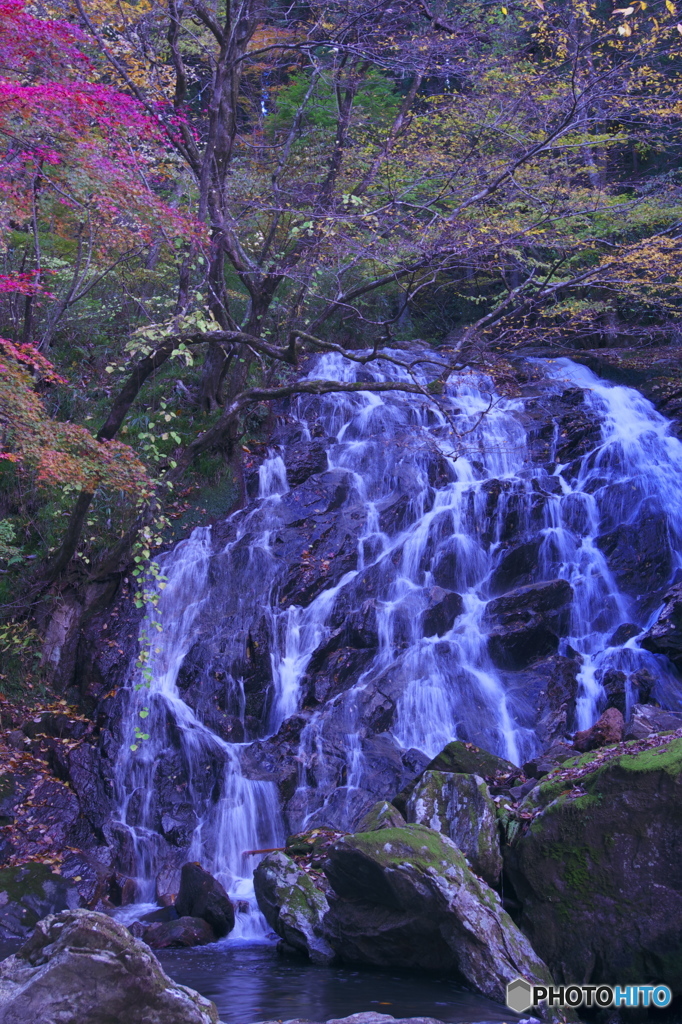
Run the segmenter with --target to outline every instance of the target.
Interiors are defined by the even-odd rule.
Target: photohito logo
[[[582,1006],[606,1008],[611,1007],[630,1007],[665,1008],[670,1004],[672,997],[671,989],[665,985],[578,985],[556,986],[533,986],[520,976],[507,985],[507,1006],[519,1014],[539,1006],[540,1003],[546,1002],[548,1006],[577,1008]]]

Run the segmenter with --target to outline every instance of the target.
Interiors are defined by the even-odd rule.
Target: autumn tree
[[[164,447],[145,438],[157,479],[176,484],[203,453],[223,449],[234,462],[247,420],[264,402],[299,391],[351,388],[331,381],[300,382],[295,372],[305,354],[333,350],[362,361],[407,344],[415,331],[448,344],[453,367],[476,360],[486,350],[609,330],[628,303],[665,331],[676,314],[678,200],[673,176],[655,173],[655,162],[675,154],[671,134],[679,106],[680,35],[672,0],[612,10],[595,5],[524,0],[512,7],[415,0],[287,4],[271,0],[115,4],[102,0],[61,0],[52,10],[59,23],[32,21],[32,32],[68,36],[79,55],[45,49],[32,74],[42,91],[65,81],[82,96],[82,119],[29,111],[23,131],[34,148],[18,147],[6,179],[27,244],[15,274],[14,337],[48,346],[73,305],[106,276],[120,283],[112,309],[132,304],[135,311],[102,368],[110,403],[97,436],[108,441],[127,428],[148,387],[174,377],[188,409],[184,434],[163,428]],[[46,236],[70,239],[62,298],[37,295],[51,283],[41,254]],[[83,492],[47,578],[63,571],[77,551],[93,492]],[[145,291],[150,267],[165,277],[152,302]],[[96,96],[110,112],[114,93],[120,114],[107,121],[93,111]],[[381,385],[424,392],[415,375],[412,383]],[[39,146],[48,142],[57,162],[41,157]],[[14,57],[20,79],[29,55]]]

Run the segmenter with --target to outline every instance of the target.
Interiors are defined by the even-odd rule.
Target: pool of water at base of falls
[[[463,989],[448,979],[393,969],[376,969],[347,966],[317,966],[303,960],[281,956],[272,944],[233,944],[228,941],[210,946],[185,950],[163,950],[156,953],[165,970],[175,981],[193,988],[216,1003],[221,1020],[226,1024],[250,1024],[258,1021],[302,1019],[316,1021],[345,1017],[357,1012],[375,1011],[399,1018],[428,1017],[455,1024],[488,1024],[518,1021],[517,1015],[497,1004]]]

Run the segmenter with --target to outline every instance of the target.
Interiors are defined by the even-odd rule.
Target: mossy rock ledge
[[[271,854],[262,861],[254,874],[257,900],[270,925],[288,944],[309,955],[311,959],[419,969],[448,974],[494,1000],[504,1003],[506,983],[520,975],[537,984],[548,982],[549,971],[502,907],[498,895],[470,870],[463,854],[448,837],[421,825],[385,827],[340,838],[330,846],[321,871],[283,853]]]
[[[605,983],[666,983],[678,994],[682,992],[682,738],[673,736],[645,750],[631,750],[635,744],[621,744],[611,752],[598,751],[565,763],[535,788],[518,809],[532,813],[532,820],[505,851],[505,867],[522,907],[518,923],[560,982]]]

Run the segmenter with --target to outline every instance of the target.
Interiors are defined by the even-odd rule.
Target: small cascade
[[[622,684],[625,714],[644,691],[670,709],[682,710],[682,685],[672,665],[637,642],[655,618],[667,586],[682,569],[682,447],[664,420],[638,392],[600,382],[590,371],[567,360],[528,362],[515,393],[501,395],[491,377],[474,371],[455,374],[432,397],[368,391],[299,398],[292,406],[278,441],[258,470],[258,499],[211,530],[202,528],[157,561],[166,583],[141,626],[149,686],[136,668],[128,692],[127,730],[118,767],[121,825],[130,834],[142,900],[152,901],[161,875],[174,872],[185,859],[197,859],[222,881],[241,907],[236,938],[263,936],[265,926],[253,905],[251,877],[260,850],[280,846],[286,833],[322,823],[350,829],[373,800],[391,796],[452,738],[465,739],[520,764],[545,745],[595,722],[615,683]],[[386,359],[364,367],[330,353],[319,358],[310,376],[340,380],[419,380],[426,389],[443,368],[431,353],[410,371]],[[315,470],[288,475],[288,466],[318,444]],[[566,692],[552,704],[557,679]],[[136,741],[136,725],[151,737]]]
[[[236,749],[204,725],[182,698],[177,687],[177,674],[194,638],[196,622],[208,593],[206,582],[211,552],[211,530],[200,526],[170,554],[157,559],[163,588],[156,603],[150,603],[141,630],[142,650],[149,654],[144,670],[138,671],[130,692],[125,743],[118,765],[119,821],[128,828],[134,846],[139,901],[143,906],[155,902],[156,877],[164,859],[160,855],[160,833],[165,831],[156,796],[161,771],[178,767],[176,790],[180,796],[179,813],[185,820],[189,850],[179,860],[199,860],[225,887],[237,906],[237,918],[232,938],[242,940],[263,938],[266,926],[254,902],[252,876],[258,857],[248,854],[250,850],[276,846],[283,840],[276,788],[271,782],[244,779]],[[167,755],[178,747],[180,759]],[[144,728],[149,738],[138,738]]]

